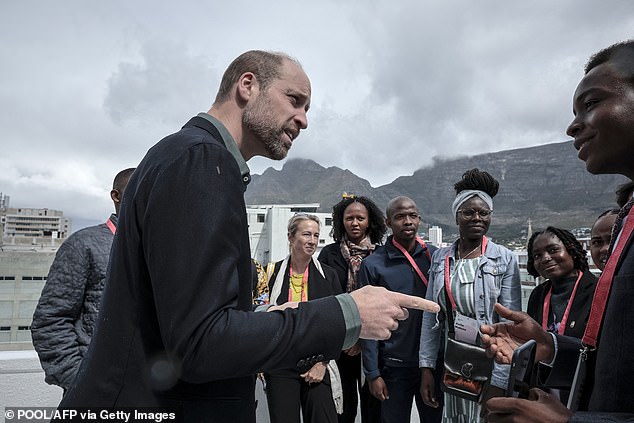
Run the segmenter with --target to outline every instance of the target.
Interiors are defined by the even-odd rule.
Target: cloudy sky
[[[162,137],[179,129],[191,116],[210,107],[224,69],[233,58],[248,49],[282,50],[300,59],[313,84],[313,95],[308,127],[293,146],[288,158],[311,158],[322,165],[346,168],[378,186],[430,164],[435,156],[469,155],[567,140],[564,130],[571,118],[571,97],[588,55],[603,47],[634,36],[634,3],[630,0],[533,0],[529,1],[445,0],[194,1],[132,0],[86,1],[5,0],[0,3],[0,192],[10,196],[12,207],[45,207],[62,210],[80,226],[104,220],[113,208],[107,193],[117,170],[137,165],[147,150]],[[256,158],[250,162],[253,173],[260,173],[269,166],[284,164]]]

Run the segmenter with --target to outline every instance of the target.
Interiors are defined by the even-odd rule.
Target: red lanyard
[[[393,238],[392,237],[392,242],[395,247],[400,250],[403,254],[408,260],[413,268],[421,279],[426,287],[428,286],[428,281],[412,257],[404,247]],[[423,240],[417,236],[416,240],[427,253],[431,265],[431,256]]]
[[[576,281],[572,292],[570,297],[558,330],[558,334],[563,335],[566,327],[567,321],[569,314],[578,286],[583,274],[580,270],[579,275]],[[542,327],[546,331],[548,327],[548,321],[550,308],[550,304],[552,291],[552,285],[546,296],[543,304]]]
[[[626,222],[618,241],[610,255],[605,268],[598,281],[592,303],[589,319],[582,340],[583,344],[590,347],[595,348],[597,344],[599,332],[603,318],[614,274],[618,263],[624,249],[634,229],[634,207],[629,211]]]
[[[114,235],[116,232],[116,227],[113,222],[109,219],[105,222],[105,223],[112,233]]]
[[[456,310],[456,304],[451,290],[450,275],[450,254],[448,254],[445,259],[444,278],[445,289],[449,298],[450,302],[451,302],[452,310]],[[488,241],[487,237],[483,235],[482,242],[481,251],[481,255],[484,255]],[[458,248],[458,246],[455,247]]]
[[[307,265],[302,277],[301,300],[301,302],[307,302],[307,293],[308,271],[309,265]],[[289,287],[288,300],[289,302],[293,301],[293,292],[292,277],[293,275],[292,266],[289,259],[289,267],[290,271],[289,276]]]

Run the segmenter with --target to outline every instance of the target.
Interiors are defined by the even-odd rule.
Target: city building
[[[48,274],[49,269],[55,256],[56,248],[52,247],[47,249],[19,250],[11,250],[3,249],[0,253],[0,350],[13,349],[20,345],[31,348],[31,339],[30,328],[33,314]],[[16,343],[19,345],[12,345],[6,343]]]
[[[443,243],[443,235],[442,228],[438,226],[431,226],[429,229],[429,243],[433,245],[438,247],[442,247]]]
[[[20,246],[29,245],[55,245],[59,246],[63,240],[69,236],[71,231],[71,222],[69,218],[63,216],[63,212],[61,211],[44,208],[40,209],[34,208],[14,208],[8,207],[8,197],[3,197],[2,202],[6,207],[0,207],[0,224],[2,228],[2,239],[1,246],[16,245]]]
[[[0,228],[2,235],[0,242],[0,350],[16,349],[21,347],[32,348],[30,329],[32,317],[57,249],[70,233],[71,227],[70,219],[64,217],[62,211],[40,208],[10,208],[9,203],[9,196],[0,193]]]
[[[526,250],[516,250],[513,251],[517,258],[520,272],[521,294],[522,310],[526,311],[531,292],[536,286],[545,281],[544,279],[540,277],[536,278],[530,275],[527,270],[527,263],[528,255]]]
[[[0,194],[0,213],[5,210],[9,207],[9,203],[10,197],[6,195],[4,195],[1,191]]]

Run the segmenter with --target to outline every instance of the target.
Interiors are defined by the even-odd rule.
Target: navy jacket
[[[204,118],[194,117],[178,132],[165,138],[149,150],[128,183],[119,218],[118,232],[113,243],[109,272],[95,334],[75,382],[59,407],[181,406],[184,421],[255,421],[254,374],[260,371],[292,367],[307,357],[319,355],[331,360],[339,355],[345,338],[345,321],[338,299],[330,297],[304,303],[296,310],[266,313],[251,312],[252,288],[251,262],[243,183],[237,162],[224,145],[216,128]]]
[[[385,341],[362,341],[362,356],[364,371],[369,380],[380,376],[380,371],[383,366],[404,367],[418,368],[418,356],[422,317],[422,311],[409,309],[409,318],[400,322],[397,330],[393,332],[391,338]],[[364,259],[359,270],[358,281],[360,286],[371,285],[380,286],[392,291],[418,296],[424,298],[426,293],[426,286],[401,251],[394,246],[390,235],[387,240],[385,245],[376,249],[374,253]],[[431,261],[430,256],[436,248],[432,246],[427,246],[427,252],[417,243],[412,256],[425,277],[427,279]]]

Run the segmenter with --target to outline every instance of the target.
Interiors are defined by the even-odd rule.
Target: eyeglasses
[[[469,220],[474,218],[476,214],[480,217],[480,218],[485,219],[489,218],[493,212],[493,210],[486,210],[488,209],[478,210],[469,209],[463,210],[461,209],[457,211],[462,215],[462,217],[465,219]]]

